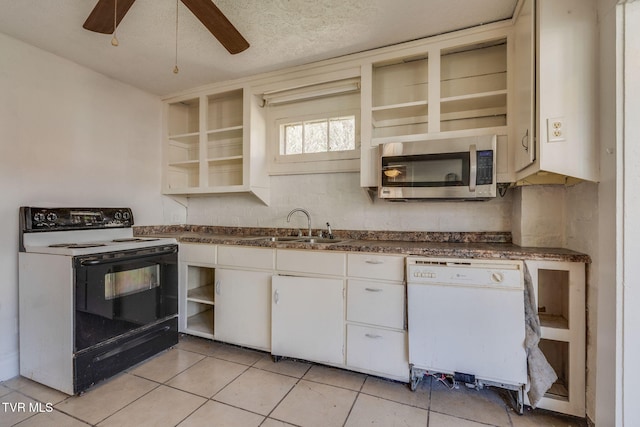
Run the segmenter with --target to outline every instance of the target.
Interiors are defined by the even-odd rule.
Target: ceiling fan
[[[250,45],[239,32],[214,3],[210,0],[181,0],[184,5],[188,8],[231,54],[237,54],[247,49]],[[114,12],[116,12],[115,21],[115,27],[117,27],[122,19],[136,0],[114,0],[98,0],[98,2],[83,25],[84,29],[105,34],[111,34],[115,31],[114,24]]]

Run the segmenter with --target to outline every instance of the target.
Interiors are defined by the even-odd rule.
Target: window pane
[[[305,122],[304,127],[304,153],[314,153],[325,152],[328,150],[327,129],[328,124],[326,120],[315,122]]]
[[[355,149],[355,118],[353,117],[331,119],[329,122],[329,151],[346,151]]]
[[[281,147],[280,153],[285,155],[296,154],[300,154],[303,152],[302,147],[302,142],[303,128],[302,124],[298,123],[299,124],[290,124],[284,126],[284,147]]]

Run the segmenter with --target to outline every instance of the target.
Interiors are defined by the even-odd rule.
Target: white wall
[[[623,80],[623,92],[618,105],[620,138],[623,152],[622,163],[618,165],[621,179],[621,190],[618,194],[618,206],[622,206],[620,245],[622,252],[619,259],[621,267],[619,281],[618,305],[618,337],[621,341],[617,347],[621,353],[618,359],[622,377],[620,385],[621,421],[626,426],[640,426],[640,391],[637,386],[640,379],[640,309],[640,262],[640,191],[640,127],[637,122],[640,115],[640,79],[638,75],[640,68],[640,2],[627,1],[618,6],[621,13],[621,44],[624,60],[618,76]]]
[[[548,247],[565,247],[566,188],[560,185],[536,185],[534,186],[524,186],[514,190],[513,219],[512,233],[514,243],[521,246]]]
[[[18,275],[17,271],[18,227],[18,209],[20,205],[131,206],[137,224],[158,224],[180,212],[174,202],[160,196],[161,103],[158,98],[6,36],[0,33],[0,234],[0,368],[0,381],[18,375]]]
[[[265,206],[252,196],[201,197],[188,199],[188,224],[293,228],[306,227],[306,217],[297,213],[288,225],[286,218],[290,210],[296,207],[306,208],[312,216],[312,228],[326,228],[326,222],[330,222],[333,229],[416,231],[511,231],[511,192],[504,198],[498,197],[492,201],[400,203],[376,200],[373,204],[359,183],[359,173],[337,173],[329,174],[279,176],[271,177],[271,206]]]
[[[595,404],[588,415],[593,419],[598,427],[622,426],[616,402],[619,384],[617,373],[616,353],[618,344],[616,329],[617,260],[619,255],[617,246],[619,229],[619,215],[617,207],[617,163],[623,152],[619,150],[616,138],[616,118],[617,86],[616,65],[617,60],[616,37],[616,0],[598,0],[598,13],[600,33],[599,60],[599,88],[600,182],[598,186],[598,197],[599,201],[597,230],[598,238],[597,256],[594,260],[589,295],[597,306],[597,311],[596,322],[596,341],[592,343],[596,351],[587,353],[594,358],[591,368],[596,372],[589,375],[595,375]]]

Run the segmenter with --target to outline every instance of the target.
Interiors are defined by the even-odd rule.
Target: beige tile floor
[[[521,416],[514,412],[502,391],[488,388],[480,391],[461,388],[452,391],[438,381],[423,380],[415,392],[411,392],[407,385],[353,372],[287,359],[274,363],[268,354],[196,338],[184,336],[177,346],[97,386],[80,396],[69,396],[21,377],[0,383],[0,427],[69,426],[154,426],[198,427],[202,426],[277,427],[298,426],[345,427],[378,426],[469,427],[498,426],[502,427],[585,426],[585,421],[540,410],[528,410]]]

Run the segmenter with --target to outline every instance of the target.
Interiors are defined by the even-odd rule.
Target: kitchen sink
[[[268,236],[264,237],[259,237],[254,239],[257,240],[264,240],[272,242],[285,242],[298,241],[302,238],[301,237],[293,236],[284,236],[282,237],[278,236]]]
[[[333,243],[337,243],[342,242],[342,239],[335,239],[316,237],[308,237],[304,238],[300,238],[295,241],[299,242],[310,243],[310,244],[321,243],[328,244]]]
[[[278,236],[267,236],[263,237],[256,237],[255,240],[263,240],[271,242],[288,242],[297,243],[320,244],[332,244],[339,243],[344,241],[344,239],[335,239],[316,237],[308,237],[286,236],[282,237]]]

